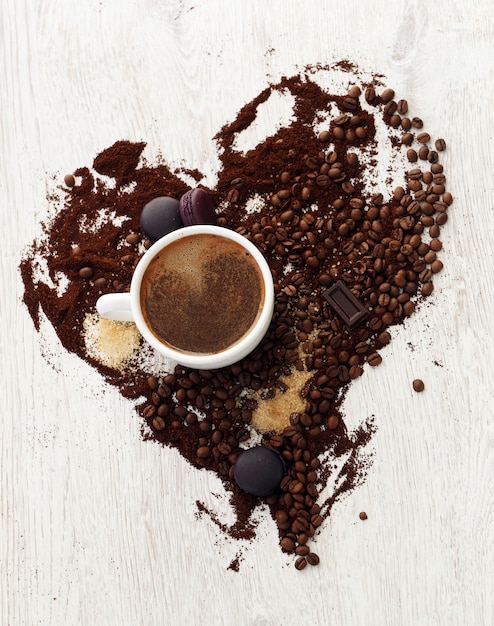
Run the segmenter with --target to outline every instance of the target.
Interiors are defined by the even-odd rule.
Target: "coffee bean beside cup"
[[[149,248],[138,263],[133,276],[129,293],[105,294],[98,299],[96,307],[100,316],[121,321],[134,321],[143,337],[160,353],[183,366],[202,369],[215,369],[235,363],[249,354],[260,342],[268,329],[274,309],[274,289],[271,271],[261,252],[242,235],[223,227],[207,224],[199,224],[176,230],[161,238]]]

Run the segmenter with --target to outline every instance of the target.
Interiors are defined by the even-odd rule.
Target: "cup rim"
[[[185,366],[200,369],[215,369],[239,361],[252,351],[261,341],[270,323],[274,308],[274,285],[271,270],[266,260],[259,249],[250,241],[242,235],[223,226],[207,224],[188,226],[175,230],[156,241],[143,255],[136,266],[131,282],[130,293],[132,315],[139,331],[147,342],[162,354],[176,362]],[[255,324],[245,336],[234,344],[221,351],[211,354],[181,352],[160,341],[149,328],[142,313],[140,303],[140,290],[143,277],[150,263],[160,251],[175,241],[180,239],[199,234],[209,234],[219,236],[237,242],[252,254],[262,274],[265,294],[263,308]]]

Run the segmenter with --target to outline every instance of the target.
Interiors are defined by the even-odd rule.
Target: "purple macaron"
[[[216,224],[216,215],[213,201],[207,192],[200,188],[196,188],[185,193],[180,199],[179,206],[180,216],[184,225],[187,226],[198,224]]]
[[[153,199],[144,206],[140,218],[140,225],[142,230],[146,236],[154,242],[171,232],[180,228],[184,225],[180,216],[179,205],[179,201],[168,196],[162,196]]]

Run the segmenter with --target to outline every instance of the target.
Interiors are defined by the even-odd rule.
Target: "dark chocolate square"
[[[324,292],[323,296],[332,308],[343,320],[347,325],[351,328],[368,316],[368,312],[355,296],[352,294],[343,281],[339,280]]]

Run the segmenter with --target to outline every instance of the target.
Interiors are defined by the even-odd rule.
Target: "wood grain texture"
[[[357,0],[263,1],[47,0],[1,0],[0,9],[0,218],[2,236],[0,298],[0,350],[2,367],[0,531],[0,624],[5,625],[208,625],[267,626],[299,624],[441,626],[494,624],[494,515],[493,318],[494,183],[493,173],[494,26],[490,0],[380,1],[373,8]],[[16,265],[47,214],[46,189],[67,172],[91,162],[95,154],[119,139],[144,140],[149,158],[161,151],[173,165],[183,164],[203,171],[213,185],[218,162],[211,137],[264,87],[310,63],[331,63],[346,57],[370,72],[379,72],[425,121],[432,136],[444,136],[449,144],[444,160],[449,186],[456,199],[443,235],[445,270],[438,276],[432,301],[395,333],[381,366],[368,372],[351,387],[344,406],[350,428],[373,413],[379,430],[372,442],[373,463],[366,482],[336,506],[316,544],[322,563],[299,574],[278,548],[274,523],[260,511],[258,539],[251,544],[226,539],[208,518],[196,516],[195,500],[203,501],[227,524],[234,519],[217,478],[194,470],[175,452],[140,440],[139,421],[130,404],[104,385],[88,365],[61,350],[48,323],[38,337],[21,302],[22,286]],[[426,392],[415,395],[410,382],[418,376],[426,382]],[[226,568],[240,551],[243,559],[238,574]],[[358,520],[360,509],[369,513],[366,523]]]

